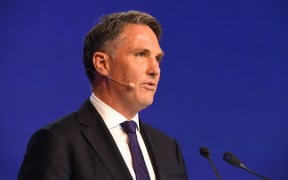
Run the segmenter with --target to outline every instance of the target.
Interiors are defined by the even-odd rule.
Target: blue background
[[[140,114],[145,121],[177,139],[182,147],[190,178],[196,180],[205,180],[216,179],[207,160],[199,155],[199,147],[206,146],[210,149],[212,158],[224,180],[252,180],[258,178],[243,170],[233,167],[222,160],[223,152],[230,151],[237,155],[247,166],[261,174],[275,180],[288,180],[288,112],[288,61],[288,3],[284,0],[242,0],[237,1],[219,0],[182,0],[174,1],[130,0],[80,1],[56,0],[42,1],[0,0],[0,69],[1,90],[0,97],[1,116],[0,137],[0,180],[15,180],[25,151],[26,145],[33,132],[50,122],[77,109],[84,100],[90,96],[90,86],[83,69],[82,60],[82,51],[84,36],[102,14],[133,9],[146,11],[157,17],[163,27],[162,47],[165,53],[160,84],[155,99],[155,103]]]

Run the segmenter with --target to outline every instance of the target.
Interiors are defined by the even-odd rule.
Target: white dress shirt
[[[132,162],[132,158],[128,143],[128,135],[122,130],[121,123],[127,120],[125,117],[115,110],[106,104],[98,98],[92,93],[90,97],[90,100],[93,105],[99,113],[100,114],[113,137],[114,140],[118,148],[119,149],[124,160],[134,180],[136,180],[136,176],[134,171]],[[155,174],[152,166],[151,161],[149,156],[144,142],[142,137],[140,133],[139,120],[138,113],[131,119],[136,122],[138,127],[136,131],[137,138],[148,170],[151,180],[156,180]]]

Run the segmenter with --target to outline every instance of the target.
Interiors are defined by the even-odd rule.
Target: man
[[[140,175],[135,164],[134,151],[130,146],[132,141],[124,130],[123,122],[137,122],[136,136],[142,153],[138,157],[142,157],[147,179],[172,180],[184,180],[188,179],[185,165],[180,148],[176,141],[141,121],[138,116],[138,112],[152,104],[160,76],[160,68],[159,64],[164,54],[160,48],[159,41],[161,34],[161,27],[155,18],[146,13],[135,11],[128,11],[104,16],[101,20],[86,36],[83,55],[85,69],[92,87],[92,93],[89,99],[77,111],[66,116],[54,123],[36,132],[30,139],[24,159],[18,175],[19,180],[123,180],[142,179],[145,175]]]

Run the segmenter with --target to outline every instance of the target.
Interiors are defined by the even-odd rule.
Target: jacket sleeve
[[[42,129],[33,134],[28,144],[26,152],[21,166],[18,175],[18,180],[54,180],[59,179],[64,180],[68,180],[70,175],[71,170],[69,164],[72,162],[69,162],[69,145],[63,139],[63,138],[52,131],[48,129]]]

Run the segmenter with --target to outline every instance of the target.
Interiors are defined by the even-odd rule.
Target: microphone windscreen
[[[128,87],[132,89],[133,88],[135,88],[135,84],[131,82],[128,84]]]
[[[210,156],[210,152],[208,148],[206,147],[200,147],[199,151],[202,156],[206,158],[208,158]]]
[[[241,161],[240,159],[239,159],[234,155],[230,152],[225,152],[223,156],[223,159],[230,164],[235,166],[237,167],[241,167],[242,162]]]

